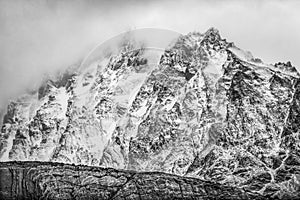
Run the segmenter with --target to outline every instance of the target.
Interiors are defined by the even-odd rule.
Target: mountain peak
[[[209,28],[205,33],[205,35],[211,35],[211,34],[215,35],[219,35],[220,36],[219,30],[217,28],[213,27]]]
[[[299,187],[296,182],[300,167],[299,145],[299,98],[300,92],[298,71],[289,63],[278,63],[274,65],[268,65],[254,58],[251,54],[236,47],[221,37],[217,29],[211,28],[203,34],[195,32],[178,38],[177,42],[160,56],[157,62],[149,62],[149,57],[153,56],[147,48],[136,51],[123,52],[98,61],[76,74],[70,73],[50,83],[56,87],[40,89],[39,95],[32,95],[32,100],[25,103],[17,102],[10,104],[0,135],[0,160],[33,160],[81,164],[139,171],[159,171],[184,176],[190,176],[224,184],[229,184],[256,193],[260,193],[266,197],[288,194],[298,195]]]

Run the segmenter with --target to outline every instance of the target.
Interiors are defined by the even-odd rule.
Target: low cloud
[[[120,0],[116,1],[46,1],[6,1],[2,0],[0,6],[0,105],[4,104],[7,100],[16,96],[28,88],[38,84],[46,74],[52,74],[73,64],[79,63],[88,53],[94,47],[98,44],[121,32],[137,28],[152,27],[170,29],[184,34],[193,31],[205,32],[208,28],[213,26],[219,29],[222,35],[243,49],[251,51],[254,55],[261,58],[268,63],[290,60],[295,65],[300,67],[300,59],[298,55],[300,44],[300,22],[299,18],[300,2],[296,1],[239,1],[229,0],[221,1],[217,0],[213,1],[140,1],[130,0],[125,2]]]

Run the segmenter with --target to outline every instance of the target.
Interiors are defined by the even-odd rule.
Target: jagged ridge
[[[205,34],[193,33],[180,37],[175,45],[162,54],[156,65],[150,65],[148,61],[153,55],[144,49],[122,52],[69,77],[67,82],[63,84],[51,82],[34,96],[23,97],[21,101],[10,104],[1,132],[0,147],[1,160],[31,160],[54,161],[110,167],[140,171],[159,171],[188,176],[192,176],[250,190],[272,198],[297,197],[299,193],[300,156],[299,137],[299,72],[289,63],[278,63],[274,65],[268,65],[223,39],[216,29],[210,29]]]

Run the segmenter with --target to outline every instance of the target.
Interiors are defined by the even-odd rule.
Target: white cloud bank
[[[79,63],[91,49],[98,44],[121,32],[136,28],[147,27],[152,27],[170,29],[178,32],[185,33],[196,30],[202,32],[213,26],[219,29],[222,36],[233,42],[242,49],[251,51],[254,55],[269,63],[289,60],[295,65],[300,67],[300,21],[300,1],[288,1],[272,0],[268,1],[258,0],[240,1],[236,0],[194,1],[146,1],[140,0],[118,1],[78,1],[55,1],[32,1],[8,1],[0,0],[0,105],[8,99],[13,97],[21,92],[27,87],[39,82],[44,73],[51,73],[75,63]]]

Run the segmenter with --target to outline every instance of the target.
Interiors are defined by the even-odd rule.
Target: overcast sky
[[[38,83],[44,73],[52,73],[56,70],[64,68],[72,64],[80,62],[90,50],[100,43],[119,33],[132,29],[148,27],[170,29],[184,34],[193,31],[205,32],[209,27],[215,27],[220,30],[221,35],[228,40],[233,42],[242,49],[251,51],[254,56],[260,58],[267,63],[274,63],[280,61],[290,61],[295,65],[300,67],[300,14],[300,1],[276,0],[256,0],[243,1],[239,0],[181,1],[170,0],[164,1],[131,0],[127,1],[120,0],[104,1],[45,0],[38,1],[26,0],[0,0],[0,105],[9,98],[21,92],[25,87]]]

